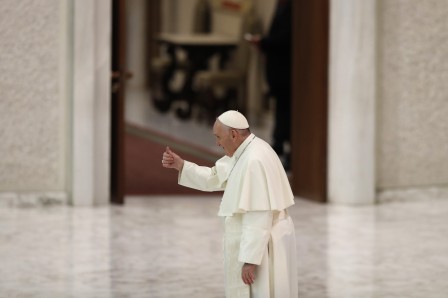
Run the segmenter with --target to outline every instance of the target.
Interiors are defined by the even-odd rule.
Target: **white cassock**
[[[293,223],[286,210],[290,206],[294,204],[294,198],[284,169],[278,157],[269,144],[251,134],[240,146],[232,157],[225,156],[216,162],[215,166],[211,168],[200,166],[185,160],[183,168],[179,175],[179,184],[204,191],[224,191],[218,215],[225,218],[224,252],[225,256],[226,298],[287,298],[298,297],[297,278],[295,232]],[[244,284],[241,277],[241,270],[244,263],[258,264],[255,274],[255,282],[250,286]]]

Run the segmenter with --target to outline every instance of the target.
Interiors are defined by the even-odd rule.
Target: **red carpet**
[[[195,195],[212,194],[208,192],[202,192],[177,185],[178,173],[176,170],[163,168],[161,164],[162,155],[167,145],[182,158],[204,166],[213,166],[215,160],[221,157],[220,156],[192,144],[185,143],[154,131],[132,125],[127,125],[126,130],[126,140],[125,149],[126,153],[125,160],[126,194],[131,195],[178,195],[182,194]],[[221,195],[218,191],[216,194]]]

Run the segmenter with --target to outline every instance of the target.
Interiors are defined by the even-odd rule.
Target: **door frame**
[[[291,142],[292,152],[291,156],[292,166],[292,185],[295,195],[308,199],[321,202],[327,202],[327,180],[328,163],[327,159],[328,145],[327,137],[328,133],[329,59],[329,27],[330,9],[329,0],[294,0],[293,5],[293,52],[292,95],[292,130]],[[117,179],[124,185],[124,155],[122,159],[117,161],[112,160],[111,176],[122,177]],[[114,162],[121,163],[118,167],[114,169]],[[121,193],[124,198],[124,186],[122,186]],[[122,142],[116,146],[124,146],[124,138]],[[117,203],[123,203],[124,199],[118,199]],[[115,172],[120,168],[121,174]],[[124,118],[121,124],[124,128]]]
[[[112,77],[111,100],[111,157],[110,186],[111,195],[110,198],[111,203],[123,205],[125,203],[126,187],[126,177],[125,173],[126,165],[125,151],[126,153],[125,138],[125,104],[126,82],[132,75],[127,71],[126,52],[126,46],[127,42],[126,37],[126,0],[112,0],[112,42],[111,47],[112,57]],[[145,63],[149,66],[150,57],[154,55],[157,48],[152,41],[160,27],[161,15],[156,12],[160,10],[160,0],[149,0],[146,4],[148,17],[146,28],[149,33],[147,46],[149,57]]]
[[[328,131],[329,61],[329,23],[330,13],[329,0],[293,0],[293,50],[292,115],[292,130],[291,142],[292,152],[291,156],[292,164],[292,185],[294,194],[300,197],[321,202],[327,202],[327,172],[328,164],[327,159],[328,143],[327,139]]]
[[[125,104],[124,106],[125,99],[127,74],[126,61],[126,0],[112,0],[112,36],[111,59],[112,62],[111,75],[112,82],[111,89],[111,168],[110,179],[111,203],[123,205],[125,201],[126,182],[125,171]]]

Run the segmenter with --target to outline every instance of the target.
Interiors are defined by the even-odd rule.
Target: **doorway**
[[[293,69],[293,75],[292,140],[292,184],[295,195],[320,202],[326,202],[327,168],[327,140],[328,78],[329,0],[319,0],[310,2],[305,0],[293,1],[293,42],[294,46]],[[126,2],[133,0],[113,0],[113,32],[114,40],[122,39],[121,42],[113,42],[114,61],[113,65],[121,65],[121,69],[124,74],[119,77],[121,91],[112,96],[113,109],[112,114],[112,157],[111,178],[112,202],[123,204],[126,191],[126,184],[125,170],[126,166],[125,149],[126,128],[125,104],[126,76],[126,50],[125,46],[126,35]],[[146,29],[150,36],[159,30],[158,26],[163,22],[163,16],[160,12],[162,3],[158,0],[147,1],[146,11],[147,17]],[[153,43],[148,39],[145,47],[152,56],[156,50]],[[209,129],[203,128],[203,134],[207,136]],[[177,126],[179,134],[185,134]],[[207,152],[213,155],[213,150]],[[210,135],[211,142],[213,146],[213,140]],[[116,100],[119,94],[121,99]]]

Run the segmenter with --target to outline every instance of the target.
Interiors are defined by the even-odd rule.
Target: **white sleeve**
[[[215,167],[209,168],[211,167],[199,166],[191,162],[184,161],[184,165],[181,171],[179,172],[178,183],[183,186],[196,189],[203,191],[215,191],[224,190],[225,186],[225,183],[221,183],[218,178],[217,172]]]
[[[243,214],[242,219],[242,232],[239,255],[239,261],[245,263],[260,265],[269,241],[273,218],[273,211],[254,211]]]

